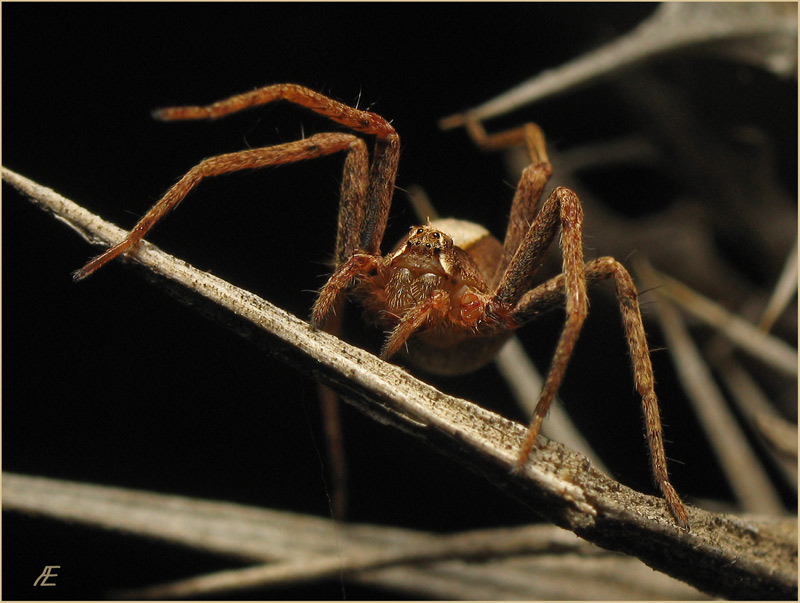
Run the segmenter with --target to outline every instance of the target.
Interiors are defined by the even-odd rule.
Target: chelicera
[[[521,177],[512,202],[509,224],[502,244],[480,225],[454,219],[435,220],[412,228],[394,250],[383,256],[381,249],[399,161],[400,140],[393,126],[378,114],[354,108],[296,84],[278,84],[254,90],[205,106],[170,107],[153,113],[159,120],[213,119],[247,108],[281,100],[293,102],[361,134],[376,137],[371,157],[364,140],[352,133],[330,132],[279,145],[225,154],[205,159],[184,175],[141,219],[123,241],[104,252],[75,273],[76,280],[84,278],[109,261],[132,248],[163,217],[177,206],[204,178],[254,168],[290,163],[341,152],[345,154],[334,258],[336,268],[320,292],[312,311],[311,324],[336,331],[337,311],[348,294],[361,302],[368,320],[390,330],[380,355],[386,359],[402,355],[406,362],[432,373],[457,374],[472,371],[489,362],[513,331],[555,305],[566,307],[566,321],[516,465],[519,471],[527,462],[540,428],[559,387],[588,311],[587,284],[613,278],[631,357],[635,385],[642,399],[653,474],[672,515],[682,528],[689,529],[686,508],[669,481],[653,373],[635,286],[626,268],[609,256],[584,263],[582,241],[583,211],[576,193],[559,186],[540,204],[541,195],[552,172],[541,129],[533,123],[502,134],[487,135],[479,123],[467,122],[471,135],[484,149],[526,144],[531,161]],[[558,231],[563,255],[563,273],[534,287],[533,279]]]

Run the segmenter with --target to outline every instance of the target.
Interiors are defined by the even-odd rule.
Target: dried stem
[[[548,520],[599,546],[636,556],[650,566],[685,581],[710,594],[734,598],[797,598],[797,543],[794,519],[743,519],[689,508],[692,533],[684,533],[675,525],[662,499],[635,492],[598,471],[582,455],[542,437],[524,472],[511,473],[527,429],[469,402],[442,393],[401,369],[325,333],[312,329],[308,324],[252,294],[181,262],[143,241],[128,257],[185,289],[187,295],[209,299],[245,322],[236,324],[286,362],[332,387],[343,399],[371,417],[403,430],[486,477],[511,495],[525,502]],[[108,246],[121,240],[125,231],[105,222],[56,193],[4,168],[2,177],[34,202],[54,214],[91,240]]]
[[[739,348],[768,365],[789,376],[796,377],[798,373],[798,358],[797,351],[779,338],[770,335],[739,316],[732,314],[717,304],[699,294],[677,280],[652,270],[653,279],[663,289],[659,290],[687,312],[711,326]]]
[[[487,120],[548,97],[613,76],[642,63],[659,59],[671,53],[701,49],[733,58],[741,62],[757,65],[783,77],[796,76],[797,64],[796,56],[797,22],[796,6],[785,3],[667,3],[660,5],[654,14],[633,31],[600,48],[558,67],[543,72],[479,106],[468,109],[464,114],[453,115],[441,120],[440,124],[444,129],[463,126],[466,115],[475,120]]]
[[[208,595],[224,587],[228,593],[240,589],[302,583],[346,575],[348,581],[390,588],[425,598],[498,600],[566,597],[575,599],[602,598],[702,599],[702,595],[691,587],[648,568],[635,559],[596,547],[555,526],[543,525],[478,530],[444,535],[392,527],[357,524],[340,524],[324,518],[281,511],[139,491],[7,473],[3,475],[5,508],[167,541],[213,554],[221,554],[266,565],[201,576],[117,595],[129,598]]]
[[[758,325],[763,331],[769,331],[775,322],[797,294],[798,282],[798,250],[797,239],[787,256],[787,259],[778,281],[775,287],[766,309],[764,311]]]

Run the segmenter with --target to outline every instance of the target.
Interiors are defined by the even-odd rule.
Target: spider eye
[[[433,238],[438,239],[440,238],[440,234],[437,232],[433,232],[435,233],[432,233]]]
[[[416,232],[416,234],[421,234],[423,233],[423,229],[422,228],[418,228]]]

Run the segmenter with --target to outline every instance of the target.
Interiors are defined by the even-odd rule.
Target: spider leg
[[[241,93],[205,106],[183,106],[162,108],[154,111],[153,117],[163,120],[181,120],[216,119],[249,108],[283,100],[302,106],[331,120],[363,134],[372,134],[385,138],[394,135],[395,131],[389,122],[382,117],[372,112],[356,109],[303,86],[296,84],[274,84]]]
[[[528,123],[519,128],[499,133],[487,134],[481,123],[473,119],[466,122],[468,132],[476,145],[485,150],[498,150],[524,144],[527,149],[531,162],[523,171],[513,199],[509,221],[503,245],[503,255],[491,280],[494,286],[503,275],[521,244],[525,235],[529,230],[539,207],[539,202],[544,188],[553,171],[547,155],[544,135],[540,127],[533,123]]]
[[[77,280],[84,278],[109,261],[127,251],[140,241],[156,223],[179,204],[204,178],[237,171],[309,159],[342,151],[347,153],[344,164],[339,216],[339,223],[335,256],[338,265],[349,251],[360,245],[361,231],[363,227],[368,179],[368,155],[365,142],[355,135],[342,133],[323,133],[303,140],[280,145],[217,156],[205,160],[193,168],[170,189],[164,196],[137,224],[125,239],[88,263],[74,275]],[[332,469],[332,510],[335,518],[344,519],[346,506],[346,467],[336,393],[321,384],[320,395]],[[339,323],[337,317],[335,322],[326,323],[326,331],[336,332]]]
[[[332,494],[330,498],[331,511],[333,516],[336,520],[342,521],[346,519],[348,504],[348,471],[338,394],[325,384],[318,382],[318,393],[322,414],[322,423],[324,427],[330,465],[331,486]],[[341,330],[342,311],[345,305],[342,298],[337,305],[338,312],[331,315],[326,322],[325,330],[331,333],[338,334]]]
[[[399,157],[399,138],[390,124],[377,114],[352,108],[306,88],[291,84],[281,84],[234,96],[205,107],[178,107],[159,110],[155,115],[162,119],[180,119],[217,118],[246,108],[279,100],[286,100],[300,105],[363,134],[375,135],[376,139],[371,166],[364,142],[360,138],[346,156],[342,178],[334,259],[336,270],[319,294],[312,311],[312,324],[334,334],[339,334],[344,305],[343,292],[357,274],[372,268],[371,258],[362,254],[354,261],[355,253],[365,249],[370,254],[379,254],[393,192]],[[344,519],[347,505],[347,472],[337,393],[320,383],[319,392],[331,463],[333,489],[332,506],[334,518]]]
[[[631,360],[635,385],[642,401],[653,476],[667,503],[670,512],[681,527],[688,530],[688,515],[680,498],[669,480],[658,401],[654,388],[654,376],[638,300],[638,293],[629,272],[615,258],[603,257],[587,263],[583,270],[585,281],[591,283],[614,277],[616,295],[624,327]],[[511,318],[519,324],[524,324],[551,307],[563,304],[565,295],[569,295],[568,274],[562,274],[546,282],[525,294],[511,313]],[[549,392],[546,385],[537,404],[526,441],[518,460],[518,469],[524,464],[534,444],[544,417],[547,413],[555,391]],[[557,352],[547,380],[549,382],[555,366],[560,363],[562,375],[569,357],[563,358]],[[569,297],[566,303],[569,309]]]
[[[583,212],[577,195],[569,189],[560,186],[546,200],[503,275],[491,305],[497,308],[505,308],[510,324],[518,326],[527,306],[519,303],[530,284],[533,275],[541,263],[541,258],[553,239],[560,223],[563,261],[562,298],[566,303],[566,319],[529,428],[529,433],[518,459],[517,468],[521,468],[526,461],[534,444],[543,420],[559,388],[588,311],[588,302],[583,260],[582,237]],[[531,297],[527,296],[527,302],[532,304]]]
[[[400,145],[399,138],[390,123],[379,115],[350,107],[311,90],[295,84],[277,84],[230,97],[207,106],[172,107],[156,110],[153,115],[160,120],[213,119],[248,108],[276,101],[283,100],[302,106],[362,134],[374,135],[376,139],[371,164],[364,140],[351,134],[337,133],[318,134],[304,140],[268,147],[216,156],[202,161],[181,178],[142,218],[124,240],[110,248],[74,273],[75,280],[83,279],[108,262],[134,247],[156,223],[179,204],[204,178],[244,170],[305,160],[342,151],[346,152],[341,189],[337,234],[334,257],[339,277],[332,286],[325,286],[329,294],[325,299],[321,294],[315,305],[316,323],[330,332],[338,332],[343,307],[342,290],[353,278],[342,275],[341,268],[356,251],[364,250],[369,254],[378,254],[384,233],[396,177]],[[342,518],[346,504],[346,473],[336,395],[324,386],[319,387],[333,467],[334,495],[332,504],[335,517]]]
[[[535,443],[542,423],[559,388],[588,311],[587,283],[613,276],[631,358],[636,387],[642,399],[653,474],[672,514],[681,527],[688,530],[688,516],[682,502],[668,479],[662,431],[651,361],[638,302],[638,294],[627,270],[613,258],[600,258],[584,266],[582,244],[583,211],[577,194],[560,186],[548,198],[537,213],[540,196],[552,171],[546,151],[545,140],[540,128],[534,124],[489,136],[478,120],[468,118],[465,124],[470,135],[479,146],[488,150],[501,149],[525,143],[532,163],[524,170],[515,194],[501,261],[492,281],[496,293],[487,306],[487,313],[511,329],[528,322],[541,312],[556,305],[566,305],[566,321],[529,427],[529,432],[517,460],[516,469],[520,470],[526,462]],[[529,291],[529,287],[546,251],[552,242],[560,223],[564,273]]]
[[[429,296],[405,313],[402,319],[392,332],[384,344],[381,354],[381,358],[388,359],[400,350],[403,345],[411,336],[431,319],[444,316],[450,310],[450,297],[448,293],[440,289],[436,289]]]
[[[305,160],[344,150],[354,149],[355,158],[345,164],[343,187],[352,198],[365,200],[341,202],[353,210],[340,219],[340,230],[349,233],[337,242],[337,263],[358,247],[377,254],[384,234],[399,158],[399,138],[390,123],[377,114],[352,108],[304,87],[292,84],[279,84],[258,89],[205,106],[172,107],[154,111],[154,117],[165,120],[216,118],[247,108],[283,99],[307,108],[357,132],[377,136],[370,168],[364,143],[357,136],[335,133],[319,134],[303,140],[285,144],[221,155],[204,160],[192,169],[152,207],[123,241],[92,260],[73,274],[76,280],[83,279],[109,261],[134,247],[157,222],[178,205],[203,178],[242,170]]]
[[[358,244],[344,250],[345,256],[359,248],[371,253],[378,253],[384,233],[396,177],[400,146],[399,138],[391,124],[381,116],[371,112],[357,109],[297,84],[275,84],[232,96],[207,106],[171,107],[154,111],[154,117],[166,120],[201,119],[214,119],[248,108],[282,100],[302,106],[362,134],[375,135],[376,139],[368,185],[367,201],[362,218],[354,230],[358,235]],[[337,263],[344,259],[337,257]]]
[[[517,461],[517,469],[521,469],[529,455],[545,417],[561,383],[573,350],[588,311],[588,302],[583,264],[582,234],[583,212],[579,199],[573,191],[563,187],[556,188],[536,213],[539,198],[552,170],[547,157],[543,135],[538,127],[530,124],[519,129],[488,136],[478,122],[467,122],[470,134],[483,148],[494,149],[525,142],[533,162],[523,171],[512,206],[512,213],[504,245],[504,255],[500,269],[495,276],[496,288],[495,293],[487,308],[488,313],[505,319],[509,327],[519,326],[529,305],[536,306],[540,297],[527,296],[527,305],[520,305],[520,301],[528,290],[560,225],[563,262],[563,275],[558,283],[561,289],[559,301],[566,299],[566,321],[556,347],[553,359],[529,427],[529,433]],[[536,288],[536,292],[553,294],[552,285],[550,289]]]
[[[356,276],[368,273],[377,267],[383,264],[383,258],[378,255],[373,255],[362,252],[355,252],[343,263],[338,267],[320,291],[312,311],[311,323],[315,326],[324,326],[333,309],[339,307],[338,303],[341,299],[344,292]]]
[[[585,283],[583,283],[583,261],[582,238],[583,211],[577,195],[572,191],[564,187],[557,187],[547,199],[533,221],[508,265],[500,276],[493,302],[494,305],[514,307],[529,289],[536,273],[541,265],[545,253],[551,244],[560,226],[563,261],[563,271],[567,278],[566,286],[571,293],[566,302],[577,309],[585,305]],[[523,182],[528,179],[523,175]]]
[[[346,161],[346,166],[366,161],[366,147],[363,140],[352,134],[338,133],[322,133],[303,140],[267,147],[224,154],[205,159],[187,172],[140,220],[123,240],[89,262],[74,274],[75,281],[85,278],[96,270],[119,255],[126,252],[141,240],[152,227],[168,213],[180,204],[186,196],[206,178],[244,170],[296,162],[319,157],[341,151],[345,151],[350,155],[359,155],[363,158]]]
[[[511,218],[506,236],[502,263],[494,278],[496,284],[495,294],[487,306],[487,314],[497,317],[511,329],[523,323],[527,311],[534,311],[543,296],[549,303],[555,296],[560,303],[566,298],[566,320],[529,427],[529,432],[517,461],[517,470],[523,467],[535,442],[542,423],[562,381],[570,358],[588,311],[588,302],[583,264],[582,232],[583,210],[577,195],[565,187],[556,188],[536,212],[540,195],[552,170],[546,153],[544,137],[537,125],[529,124],[518,129],[488,136],[478,122],[466,122],[471,135],[480,146],[489,149],[502,148],[524,142],[533,161],[523,172],[513,201]],[[534,290],[539,296],[527,295],[525,304],[519,303],[529,288],[560,225],[563,271],[555,291],[552,284],[546,284]]]

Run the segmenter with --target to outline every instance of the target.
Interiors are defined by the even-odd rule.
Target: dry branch
[[[510,112],[522,106],[620,73],[646,62],[652,62],[674,53],[700,51],[729,57],[742,63],[756,65],[781,77],[797,77],[797,7],[790,3],[745,2],[737,3],[693,3],[667,2],[660,5],[653,15],[628,34],[556,68],[545,71],[490,100],[465,112],[473,119],[484,120]],[[452,115],[440,121],[443,128],[458,127],[464,123],[464,115]]]
[[[208,298],[242,321],[252,322],[248,332],[289,364],[333,387],[344,399],[369,416],[407,432],[482,475],[554,523],[600,546],[638,557],[648,565],[714,595],[735,598],[797,599],[797,540],[795,519],[739,518],[689,508],[691,532],[687,534],[676,528],[663,500],[634,491],[602,474],[582,455],[540,436],[537,449],[523,472],[511,472],[526,429],[468,401],[446,395],[404,371],[307,324],[266,301],[168,255],[147,243],[142,243],[129,258],[181,286],[189,296]],[[2,177],[39,206],[51,212],[94,243],[108,245],[121,240],[125,233],[56,193],[4,168]],[[238,329],[247,328],[237,321]]]
[[[6,473],[3,478],[5,508],[161,540],[215,554],[258,562],[262,565],[202,576],[121,594],[129,598],[181,596],[190,597],[207,596],[224,588],[227,594],[240,589],[302,583],[346,575],[347,580],[429,598],[485,600],[551,598],[697,599],[703,596],[691,587],[645,567],[636,559],[598,548],[555,526],[543,525],[478,530],[444,535],[392,527],[357,524],[337,524],[328,519],[283,511],[247,507],[242,505]]]

